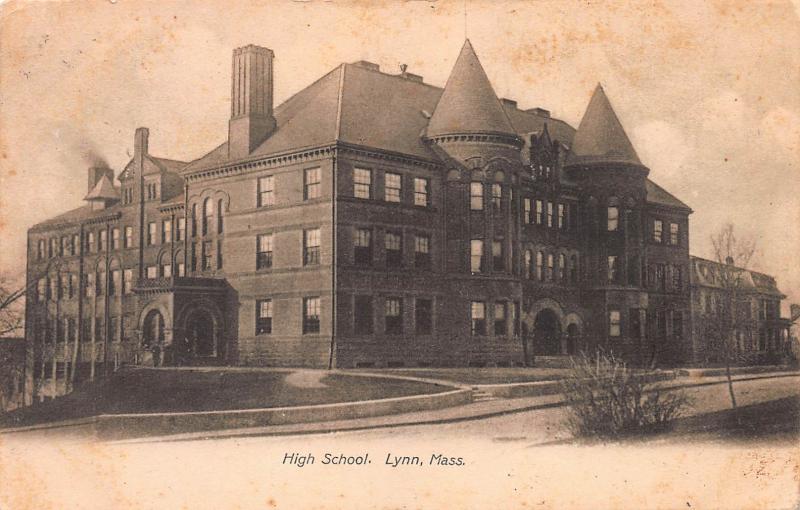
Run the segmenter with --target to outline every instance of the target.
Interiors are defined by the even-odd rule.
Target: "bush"
[[[678,416],[689,402],[684,393],[674,391],[666,392],[651,388],[646,390],[647,381],[654,374],[653,370],[640,370],[635,372],[612,354],[597,352],[593,358],[583,353],[572,359],[571,371],[562,381],[562,392],[570,410],[567,425],[576,436],[593,436],[607,438],[631,434],[664,430],[672,420]]]

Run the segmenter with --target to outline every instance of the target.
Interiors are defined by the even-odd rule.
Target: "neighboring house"
[[[737,269],[736,284],[724,285],[720,276],[722,263],[692,256],[690,279],[692,301],[692,340],[693,356],[691,361],[697,364],[718,363],[724,361],[725,349],[730,348],[729,355],[738,363],[769,363],[779,361],[791,350],[789,333],[791,325],[790,319],[780,317],[781,301],[786,297],[778,288],[774,277],[747,269]],[[722,324],[733,324],[733,343],[725,342]],[[732,312],[730,302],[734,295],[737,303]]]
[[[28,240],[28,276],[39,291],[26,305],[30,374],[42,396],[67,390],[58,381],[87,378],[125,363],[166,363],[338,367],[522,365],[532,363],[534,355],[559,355],[602,346],[641,362],[675,363],[692,357],[689,336],[689,207],[651,181],[599,84],[577,130],[540,108],[520,109],[514,100],[498,99],[469,41],[465,43],[444,89],[424,83],[422,77],[405,71],[393,75],[366,61],[342,64],[273,109],[273,51],[252,45],[234,50],[229,139],[190,164],[156,157],[148,152],[148,129],[136,130],[134,155],[115,182],[111,168],[90,168],[86,205],[30,228]]]
[[[24,405],[24,393],[23,389],[25,376],[25,338],[0,338],[0,412],[12,410]]]

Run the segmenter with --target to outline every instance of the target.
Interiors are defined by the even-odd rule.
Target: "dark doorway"
[[[164,319],[160,312],[156,310],[152,310],[146,315],[143,327],[143,347],[150,348],[156,345],[163,345],[164,341]]]
[[[561,354],[561,349],[560,338],[561,334],[559,321],[557,316],[552,310],[544,309],[537,314],[534,323],[534,334],[536,349],[536,353],[540,355],[556,355]]]
[[[567,354],[572,355],[577,354],[579,341],[579,330],[576,324],[572,323],[567,327],[566,334],[567,335],[566,340]]]
[[[193,311],[188,318],[186,324],[186,332],[189,348],[192,355],[199,357],[212,357],[216,355],[216,348],[214,336],[214,324],[212,318],[205,312],[201,310]]]

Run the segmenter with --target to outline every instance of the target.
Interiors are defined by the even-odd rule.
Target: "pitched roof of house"
[[[90,192],[85,196],[84,200],[116,200],[120,199],[118,191],[114,186],[108,176],[103,175],[98,181]]]
[[[74,224],[94,218],[109,216],[113,216],[114,214],[118,213],[121,206],[117,204],[107,208],[98,210],[93,210],[90,204],[86,204],[36,224],[31,227],[31,231],[41,230],[53,227],[64,225]]]
[[[778,289],[776,279],[769,275],[744,268],[733,266],[738,270],[742,271],[740,281],[740,289],[744,291],[750,291],[772,295],[776,297],[785,298],[785,295]],[[698,285],[714,287],[720,287],[721,285],[718,280],[717,275],[720,268],[724,266],[721,262],[691,255],[693,269],[690,275],[692,283]]]
[[[646,200],[651,203],[676,208],[685,209],[691,212],[691,208],[651,180],[647,178],[646,183]]]
[[[570,152],[566,164],[618,163],[641,166],[642,164],[609,101],[601,85],[598,84],[575,134]]]
[[[493,132],[509,134],[517,134],[500,101],[497,97],[485,72],[468,38],[464,44],[448,79],[443,92],[427,127],[427,136],[460,133],[480,133]]]
[[[363,146],[438,162],[438,158],[423,140],[426,128],[431,135],[432,115],[446,115],[434,113],[445,96],[443,89],[400,75],[387,74],[361,63],[340,65],[275,108],[276,129],[248,158],[277,154],[339,142]],[[509,131],[520,135],[541,130],[546,122],[553,138],[566,142],[571,141],[574,129],[563,121],[500,103],[493,91],[484,89],[483,97],[490,92],[493,99],[491,110],[489,123],[482,121],[480,128],[469,127],[460,129],[478,129],[483,132],[491,131]],[[229,163],[227,141],[182,169],[183,174]]]
[[[155,157],[148,154],[145,158],[149,168],[145,168],[145,174],[153,173],[161,171],[179,174],[188,163],[181,161],[163,158]],[[135,159],[131,159],[126,165],[122,173],[118,176],[118,180],[123,181],[132,178],[135,172],[134,165]]]

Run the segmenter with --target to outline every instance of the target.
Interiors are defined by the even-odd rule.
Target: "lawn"
[[[86,417],[101,414],[147,413],[266,408],[346,402],[444,392],[451,389],[445,386],[405,380],[312,371],[227,370],[223,369],[181,370],[158,370],[137,369],[120,371],[105,382],[83,383],[72,394],[31,407],[19,409],[5,414],[0,413],[0,427],[11,427]]]
[[[570,372],[570,369],[562,368],[534,368],[512,367],[506,368],[496,367],[488,368],[450,368],[384,369],[379,373],[449,381],[459,384],[473,385],[482,384],[501,384],[531,382],[560,379]],[[365,370],[367,372],[375,373],[375,371]]]

